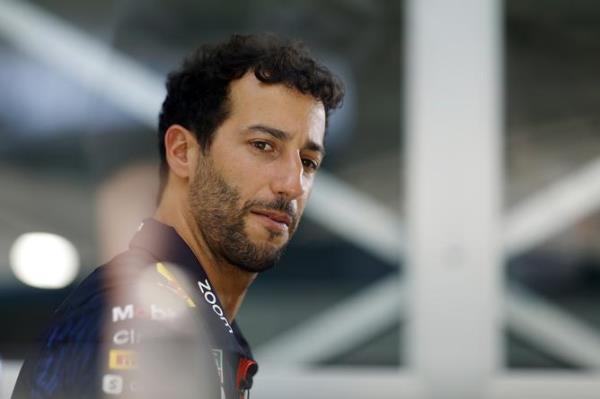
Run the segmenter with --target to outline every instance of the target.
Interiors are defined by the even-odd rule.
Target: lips
[[[252,213],[263,216],[267,217],[272,220],[278,223],[284,224],[289,227],[291,225],[292,221],[292,217],[285,213],[281,212],[266,210],[253,210]]]

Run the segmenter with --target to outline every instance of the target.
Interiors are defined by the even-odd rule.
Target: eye
[[[302,158],[302,163],[305,168],[311,172],[315,172],[319,167],[319,164],[315,161],[311,159],[305,158],[303,160]]]
[[[254,141],[250,143],[251,145],[261,151],[266,152],[271,152],[275,149],[273,147],[270,143],[263,141]]]

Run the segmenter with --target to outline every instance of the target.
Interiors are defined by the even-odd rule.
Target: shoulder
[[[81,313],[88,315],[93,315],[97,312],[103,310],[109,298],[120,291],[126,291],[128,287],[134,285],[136,281],[145,271],[152,268],[153,260],[144,258],[131,253],[129,251],[119,255],[105,264],[98,267],[81,281],[70,293],[62,303],[55,311],[54,321],[57,322],[66,317],[78,316]]]
[[[154,263],[152,259],[148,259],[126,252],[116,257],[109,262],[97,268],[80,282],[69,294],[56,310],[50,323],[38,339],[40,346],[46,349],[51,349],[58,345],[71,344],[86,342],[97,342],[101,339],[102,325],[110,316],[110,310],[114,302],[125,301],[131,296],[132,289],[136,286],[140,276],[148,270],[152,270]]]
[[[189,309],[196,306],[184,287],[183,279],[177,278],[178,272],[176,267],[136,253],[131,250],[116,257],[109,262],[97,268],[90,274],[73,290],[56,310],[50,323],[38,339],[38,346],[47,353],[62,350],[66,347],[75,348],[88,347],[93,350],[99,343],[114,340],[113,329],[127,327],[135,323],[139,325],[150,325],[154,327],[162,322],[169,322],[184,314]]]
[[[98,381],[99,376],[130,367],[131,358],[123,355],[139,349],[140,337],[174,337],[178,339],[190,335],[190,317],[179,317],[190,307],[182,287],[169,281],[177,274],[176,269],[150,258],[127,251],[96,269],[77,286],[55,312],[52,322],[39,338],[37,349],[30,353],[24,365],[15,391],[24,392],[41,397],[81,397],[78,393],[102,393],[102,381]],[[196,337],[197,326],[192,327]]]
[[[121,319],[149,318],[159,320],[161,314],[167,317],[182,309],[196,306],[185,288],[185,277],[181,278],[177,266],[158,261],[144,254],[136,253],[136,251],[127,251],[96,269],[79,284],[56,310],[54,324],[70,324],[75,319],[91,319],[99,323],[115,322]]]

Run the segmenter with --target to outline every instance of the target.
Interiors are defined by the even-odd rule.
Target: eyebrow
[[[247,129],[268,134],[279,140],[284,141],[289,141],[291,138],[291,134],[282,130],[264,125],[259,124],[257,125],[252,125]],[[323,158],[326,152],[323,146],[315,141],[309,140],[304,148],[313,151],[320,153]]]

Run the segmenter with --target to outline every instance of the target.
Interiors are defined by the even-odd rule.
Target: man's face
[[[230,115],[214,134],[210,149],[204,153],[200,152],[196,172],[190,184],[189,199],[190,208],[197,225],[212,253],[247,271],[260,272],[273,266],[296,229],[312,187],[315,173],[323,158],[323,141],[325,126],[325,112],[322,103],[309,96],[280,84],[273,85],[265,84],[256,79],[253,73],[248,73],[230,84]]]

